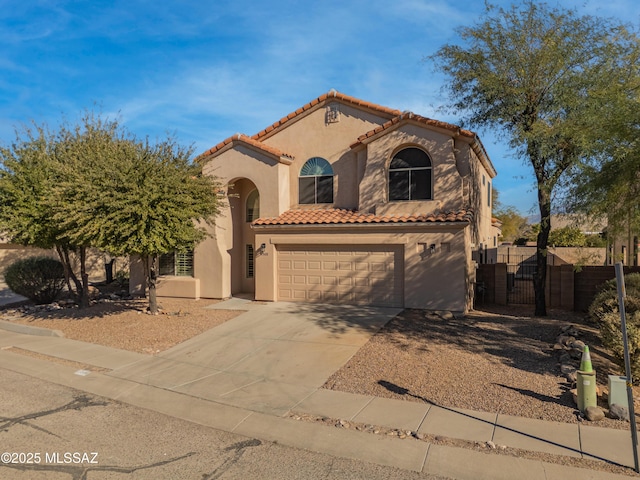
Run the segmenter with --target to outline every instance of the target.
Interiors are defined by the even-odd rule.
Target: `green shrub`
[[[4,275],[5,281],[7,285],[12,291],[29,299],[38,304],[50,303],[56,299],[63,289],[65,284],[63,266],[61,262],[50,257],[31,257],[14,262],[5,270]]]
[[[625,368],[624,355],[616,280],[614,279],[606,282],[601,291],[597,294],[589,308],[589,317],[598,324],[603,345],[610,350],[616,362],[624,372]],[[631,365],[631,373],[635,383],[640,381],[640,274],[634,273],[625,276],[625,286],[626,290],[625,307],[628,343]]]
[[[116,272],[115,279],[116,283],[122,288],[128,288],[130,279],[129,269],[121,269]]]

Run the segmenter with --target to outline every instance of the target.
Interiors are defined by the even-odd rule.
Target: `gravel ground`
[[[208,310],[203,307],[217,303],[217,300],[197,300],[163,298],[158,301],[163,311],[158,315],[146,314],[148,301],[141,299],[96,303],[86,309],[68,308],[57,310],[26,313],[21,308],[9,308],[0,312],[0,319],[37,327],[59,330],[68,338],[148,354],[156,354],[212,328],[242,313],[238,311],[220,310]]]
[[[552,311],[547,318],[524,316],[521,310],[513,307],[490,311],[475,311],[458,320],[419,310],[406,310],[388,323],[346,364],[329,378],[324,388],[404,400],[560,422],[573,423],[581,421],[570,390],[573,386],[561,375],[558,354],[552,347],[562,325],[573,324],[580,333],[580,337],[590,348],[593,364],[601,390],[606,391],[607,374],[619,374],[608,353],[601,345],[594,328],[585,322],[584,316],[570,312]],[[629,429],[628,422],[606,418],[594,425],[612,428]],[[607,408],[606,399],[602,396],[599,406]]]

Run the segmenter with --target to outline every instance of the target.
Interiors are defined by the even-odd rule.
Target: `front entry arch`
[[[229,251],[231,258],[231,295],[255,294],[255,234],[251,226],[251,222],[258,218],[260,209],[260,196],[256,186],[250,179],[241,178],[228,183],[228,199],[231,212],[233,235],[232,247]]]

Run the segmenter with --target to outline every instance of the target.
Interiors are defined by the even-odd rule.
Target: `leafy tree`
[[[570,226],[563,227],[551,230],[549,236],[549,244],[558,247],[582,247],[586,245],[586,236],[579,228]]]
[[[610,123],[603,127],[611,140],[596,145],[597,150],[593,160],[576,174],[571,180],[572,186],[568,201],[569,208],[595,216],[607,217],[608,223],[607,232],[612,236],[630,231],[640,231],[640,142],[640,84],[636,84],[637,89],[632,96],[621,93],[619,102],[605,115]],[[640,64],[640,58],[632,62],[636,65]]]
[[[61,135],[66,140],[60,143],[67,161],[60,163],[59,181],[53,190],[63,204],[82,206],[69,211],[63,207],[54,212],[53,218],[64,231],[69,242],[94,246],[116,255],[136,255],[141,258],[144,266],[149,294],[149,308],[152,313],[157,313],[156,291],[158,258],[161,254],[191,249],[207,235],[204,225],[213,221],[219,212],[219,188],[215,178],[203,175],[200,165],[189,160],[193,150],[183,147],[171,138],[152,144],[147,140],[141,142],[120,127],[116,121],[105,121],[88,114],[80,126]]]
[[[72,243],[64,237],[62,227],[53,218],[53,209],[59,201],[54,194],[56,164],[59,160],[56,156],[56,147],[58,139],[45,126],[35,126],[16,132],[16,140],[9,146],[0,148],[0,160],[2,164],[0,171],[0,230],[13,243],[47,249],[55,248],[64,267],[65,278],[69,291],[75,294],[82,306],[88,304],[87,289],[83,287],[74,270],[74,254],[80,251],[83,258],[85,250]]]
[[[534,242],[536,241],[540,231],[540,223],[534,224],[529,224],[524,230],[521,237],[517,238],[514,242],[515,245],[525,245],[529,242]]]
[[[445,87],[453,101],[453,109],[463,113],[469,123],[484,127],[496,128],[520,157],[531,165],[535,176],[541,225],[537,240],[535,287],[535,315],[546,315],[545,292],[547,249],[554,192],[562,178],[592,152],[594,144],[602,140],[602,111],[611,111],[610,105],[616,102],[626,79],[634,76],[637,63],[629,64],[629,58],[636,58],[640,48],[637,35],[609,20],[588,16],[578,16],[575,10],[564,10],[531,0],[507,9],[487,5],[485,15],[475,26],[458,29],[464,46],[445,45],[430,58],[450,80]]]
[[[513,242],[514,241],[522,236],[528,227],[528,220],[519,213],[514,206],[504,206],[499,198],[500,198],[499,190],[493,187],[491,192],[492,196],[493,216],[501,221],[501,240]]]
[[[514,207],[510,206],[505,208],[501,208],[494,212],[494,216],[500,220],[502,224],[501,231],[502,231],[502,240],[512,242],[521,237],[526,231],[529,225],[527,219],[519,214],[519,212]]]

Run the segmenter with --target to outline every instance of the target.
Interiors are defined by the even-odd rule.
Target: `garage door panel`
[[[303,245],[277,245],[279,258],[278,287],[279,299],[289,301],[300,301],[388,306],[401,307],[403,303],[402,266],[402,246],[358,246],[336,245],[315,246]]]

